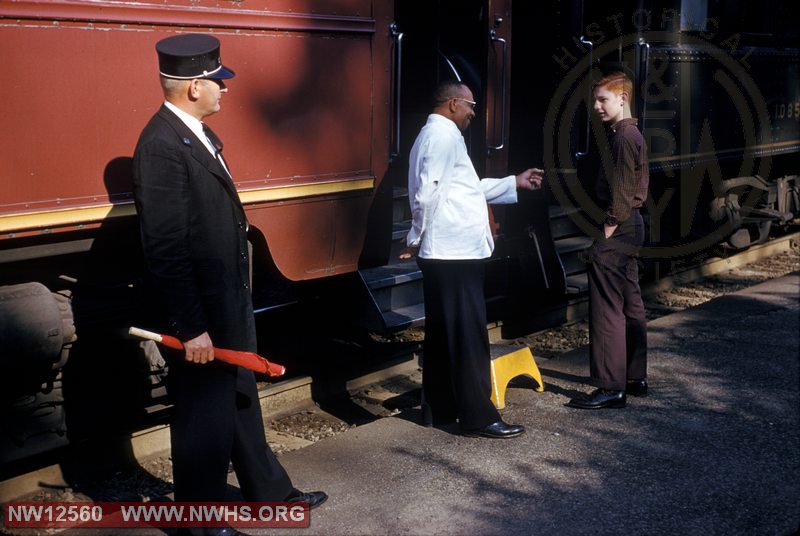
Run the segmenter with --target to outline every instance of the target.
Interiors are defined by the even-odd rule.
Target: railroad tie
[[[529,348],[525,347],[518,350],[495,357],[491,361],[491,381],[492,387],[491,400],[497,409],[505,409],[505,394],[509,381],[518,376],[528,376],[537,382],[536,392],[544,392],[544,384],[539,369]]]

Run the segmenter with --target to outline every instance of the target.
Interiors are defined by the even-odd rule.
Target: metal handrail
[[[394,159],[400,156],[400,147],[401,95],[401,81],[402,73],[401,69],[402,59],[402,42],[404,34],[398,31],[396,22],[392,22],[390,26],[391,35],[394,39],[395,51],[395,76],[393,92],[395,101],[395,107],[394,114],[395,118],[394,125],[394,145],[393,150],[390,155],[390,159]]]
[[[497,145],[487,147],[487,153],[491,153],[491,151],[497,151],[503,149],[505,144],[505,131],[506,87],[507,49],[507,41],[503,38],[498,37],[495,30],[490,31],[490,39],[493,44],[498,42],[502,44],[502,68],[501,72],[502,80],[500,96],[501,94],[500,127],[500,143]]]
[[[574,154],[576,159],[587,156],[589,152],[590,118],[591,114],[589,108],[592,101],[592,92],[591,83],[588,83],[589,91],[587,98],[587,114],[585,132],[585,146],[583,151],[579,151]],[[593,58],[593,43],[585,38],[586,37],[581,35],[580,42],[589,46],[589,59],[587,73],[587,81],[590,81],[591,77]]]
[[[644,52],[644,57],[642,61],[640,58],[640,67],[643,64],[643,68],[639,68],[643,74],[640,87],[642,107],[640,115],[640,127],[643,134],[645,130],[647,103],[647,82],[649,75],[649,68],[650,46],[649,42],[640,36],[638,43],[640,50],[640,55],[643,48]]]

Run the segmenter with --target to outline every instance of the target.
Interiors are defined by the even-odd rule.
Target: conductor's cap
[[[158,54],[160,74],[168,78],[189,80],[198,78],[219,79],[228,79],[235,76],[234,72],[222,65],[220,55],[220,42],[216,37],[205,34],[182,34],[160,40],[156,45],[156,50]]]

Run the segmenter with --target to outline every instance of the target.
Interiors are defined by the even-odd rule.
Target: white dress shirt
[[[219,160],[226,172],[231,176],[226,164],[219,153],[219,157],[216,149],[209,138],[206,135],[203,129],[203,123],[198,119],[169,102],[165,100],[164,105],[171,111],[190,129],[209,151],[214,158]]]
[[[508,204],[517,202],[516,179],[514,175],[499,179],[489,178],[480,180],[468,155],[463,136],[454,122],[440,114],[431,114],[418,136],[411,151],[408,182],[409,186],[409,200],[413,217],[412,226],[407,237],[407,245],[420,247],[419,257],[427,259],[451,260],[488,258],[493,250],[494,244],[489,224],[487,203]]]

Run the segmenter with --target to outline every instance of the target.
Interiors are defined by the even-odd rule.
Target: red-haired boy
[[[568,405],[580,409],[618,408],[626,406],[626,395],[643,396],[647,394],[647,341],[645,312],[638,280],[637,252],[644,242],[644,225],[639,210],[646,198],[649,178],[646,147],[636,118],[631,117],[632,82],[623,72],[615,72],[601,78],[593,87],[593,108],[606,127],[606,140],[597,140],[601,158],[596,185],[597,198],[604,213],[604,220],[599,223],[601,235],[592,246],[589,273],[590,313],[590,381],[597,389],[588,395],[571,400]]]

